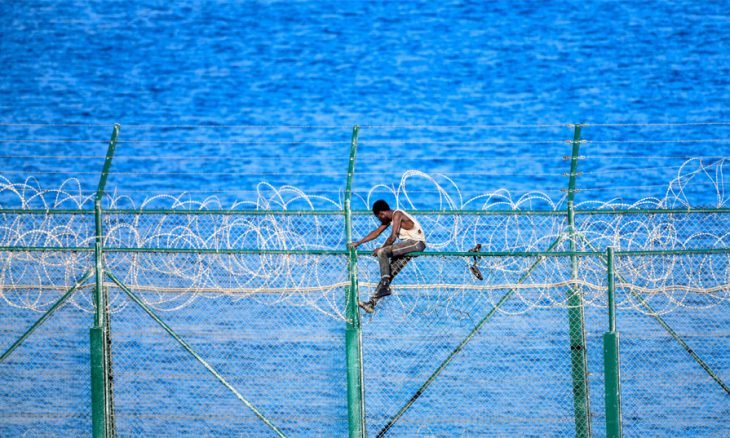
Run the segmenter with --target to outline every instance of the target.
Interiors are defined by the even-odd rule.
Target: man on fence
[[[358,302],[359,306],[368,313],[372,313],[378,301],[386,296],[391,295],[390,283],[393,279],[411,259],[407,254],[422,251],[426,248],[426,242],[425,235],[420,224],[414,217],[402,210],[392,210],[385,200],[378,200],[373,205],[372,209],[373,213],[382,224],[359,241],[348,244],[352,248],[356,248],[362,244],[375,239],[392,224],[392,230],[391,234],[380,248],[376,249],[373,253],[379,260],[381,279],[374,293],[368,302]],[[395,243],[396,237],[400,241]]]

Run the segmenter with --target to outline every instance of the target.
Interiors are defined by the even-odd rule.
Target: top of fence
[[[575,123],[450,125],[362,125],[357,140],[357,154],[352,183],[352,208],[367,211],[374,200],[382,198],[397,207],[422,211],[497,211],[550,212],[565,211],[568,198],[575,196],[576,209],[614,211],[727,208],[723,167],[729,155],[730,121],[674,123],[581,123],[579,143],[574,142]],[[106,209],[248,211],[253,210],[344,211],[352,125],[247,125],[185,124],[155,125],[133,124],[121,126],[111,167],[103,171],[113,128],[111,124],[42,124],[0,123],[0,209],[47,210],[80,210],[92,208],[93,189],[98,186],[103,174],[109,175],[103,202]],[[568,186],[571,176],[575,181],[574,191]]]

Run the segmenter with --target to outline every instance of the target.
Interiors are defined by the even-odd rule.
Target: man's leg
[[[377,302],[380,299],[391,294],[389,285],[392,278],[392,265],[391,257],[393,253],[393,249],[394,245],[390,245],[382,248],[378,251],[377,255],[379,263],[381,277],[380,280],[370,301],[374,306]]]
[[[391,265],[391,260],[393,244],[380,249],[375,253],[378,259],[381,277],[379,282],[375,289],[375,291],[371,296],[369,301],[365,302],[358,302],[359,306],[368,313],[372,313],[378,300],[386,296],[390,295],[389,283],[391,279],[391,275],[397,274],[401,269]]]
[[[413,257],[404,256],[409,253],[423,251],[426,246],[424,242],[414,241],[404,241],[393,245],[380,249],[377,254],[379,262],[381,275],[381,280],[376,288],[375,292],[368,302],[358,302],[359,306],[368,313],[372,313],[378,301],[384,297],[391,294],[389,285],[391,280],[400,272]]]
[[[402,256],[400,257],[392,257],[390,265],[391,277],[391,282],[413,257]]]
[[[425,242],[420,241],[406,240],[393,245],[391,251],[391,257],[399,257],[403,256],[412,252],[418,252],[423,251],[426,247]]]
[[[378,250],[377,255],[380,271],[380,281],[382,282],[387,279],[388,282],[391,278],[391,263],[390,259],[393,254],[393,249],[394,245],[390,245],[382,248]]]
[[[422,251],[425,247],[425,243],[418,241],[404,241],[381,249],[378,253],[381,275],[381,280],[371,300],[374,305],[380,299],[391,294],[390,287],[390,283],[395,276],[402,270],[412,257],[405,257],[407,253]]]

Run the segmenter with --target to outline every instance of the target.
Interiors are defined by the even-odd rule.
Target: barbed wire
[[[347,283],[345,255],[144,253],[130,252],[106,254],[106,265],[143,296],[148,305],[165,312],[181,309],[197,300],[230,293],[241,299],[248,299],[295,303],[336,319],[345,319],[341,286]],[[581,257],[579,279],[571,279],[566,257],[502,257],[478,258],[478,266],[485,275],[485,283],[478,282],[468,270],[474,261],[465,257],[425,257],[414,260],[393,286],[397,294],[393,302],[407,315],[426,303],[443,306],[456,317],[463,317],[463,303],[472,303],[476,293],[495,307],[504,289],[515,290],[515,300],[498,311],[513,314],[540,308],[569,306],[565,287],[579,287],[586,306],[605,306],[606,267],[600,257]],[[498,217],[444,215],[419,217],[427,234],[430,250],[463,252],[480,242],[485,251],[541,251],[553,240],[564,239],[555,251],[568,250],[566,217],[518,215],[538,203],[548,210],[557,210],[566,198],[554,199],[542,190],[517,196],[504,189],[469,197],[449,177],[412,170],[403,173],[398,186],[377,185],[356,194],[355,202],[367,210],[373,198],[389,192],[396,201],[396,206],[418,213],[411,184],[429,184],[439,200],[428,207],[441,211],[506,209],[517,214]],[[284,250],[345,248],[343,216],[262,216],[150,215],[135,213],[104,215],[104,246],[108,248],[209,249],[251,248]],[[682,308],[707,308],[729,300],[730,257],[726,254],[673,255],[646,257],[621,257],[616,266],[624,279],[617,285],[652,300],[651,311],[631,293],[622,295],[618,305],[647,313],[663,314]],[[579,250],[612,246],[620,250],[648,250],[730,247],[730,235],[726,221],[716,215],[679,215],[585,216],[576,220],[576,234],[589,243],[577,243]],[[6,252],[0,265],[0,297],[12,306],[42,311],[58,296],[56,291],[73,284],[92,263],[91,253],[19,252]],[[25,247],[92,247],[95,239],[92,219],[46,214],[30,219],[11,214],[0,214],[0,246]],[[725,205],[723,160],[710,163],[688,159],[665,187],[665,197],[641,199],[628,208],[692,207],[690,189],[715,192],[719,206]],[[44,190],[38,184],[17,183],[0,176],[0,193],[16,196],[24,209],[36,205],[52,208],[69,205],[80,208],[93,202],[93,193],[84,193],[78,180],[69,180],[55,190]],[[316,202],[324,202],[341,212],[343,198],[332,199],[293,187],[259,183],[254,201],[234,203],[232,209],[244,206],[262,210],[285,209],[295,201],[315,209]],[[140,207],[161,201],[174,208],[203,209],[221,207],[219,199],[211,198],[200,200],[186,199],[189,192],[174,196],[162,195],[145,198]],[[365,294],[374,287],[378,275],[372,259],[360,257],[361,288]],[[373,216],[355,216],[354,234],[360,237],[378,225]],[[71,303],[89,312],[94,308],[89,289],[81,289]],[[114,190],[105,197],[109,207],[134,204],[132,200]],[[612,200],[583,202],[577,205],[609,209],[624,205]],[[121,312],[129,301],[111,296],[113,312]],[[518,279],[536,263],[540,265],[524,283]],[[43,287],[28,289],[21,286],[35,284]]]

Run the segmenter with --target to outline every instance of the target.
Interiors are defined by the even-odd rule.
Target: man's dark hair
[[[390,207],[386,201],[382,200],[377,200],[373,205],[372,209],[373,213],[373,214],[377,216],[379,212],[390,210]]]

